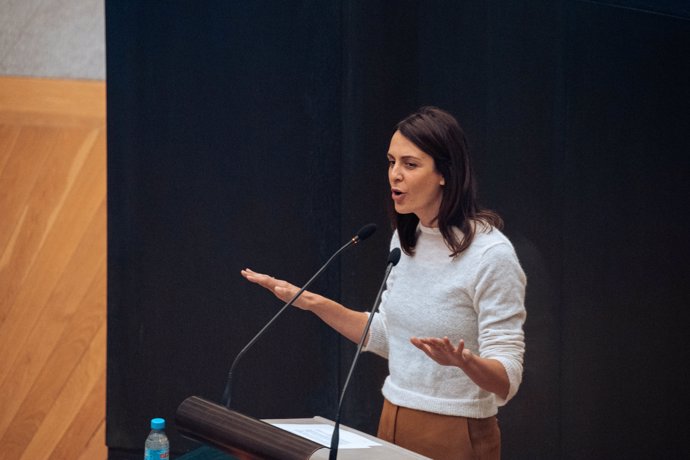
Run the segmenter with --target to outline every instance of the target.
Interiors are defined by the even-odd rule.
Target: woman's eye
[[[414,163],[408,163],[410,162],[406,163],[407,167],[411,169],[416,167],[417,165]]]

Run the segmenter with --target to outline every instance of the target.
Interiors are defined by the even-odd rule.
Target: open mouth
[[[404,193],[399,190],[395,189],[393,189],[391,190],[392,194],[392,199],[396,201],[397,201],[403,197],[404,195]]]

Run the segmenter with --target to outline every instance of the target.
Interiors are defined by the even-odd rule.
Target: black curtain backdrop
[[[478,172],[481,202],[500,213],[528,276],[525,374],[520,393],[499,414],[505,459],[676,458],[687,452],[684,441],[688,353],[685,311],[689,303],[688,200],[690,101],[690,7],[679,1],[356,1],[352,0],[163,2],[131,0],[106,2],[108,121],[108,351],[107,440],[111,459],[140,458],[150,417],[166,417],[173,451],[177,455],[197,446],[177,435],[173,421],[176,405],[192,394],[219,401],[231,360],[281,305],[275,297],[241,279],[238,271],[247,266],[301,284],[364,223],[376,222],[380,230],[369,240],[343,254],[313,288],[357,309],[369,309],[383,274],[388,247],[386,151],[394,124],[420,105],[439,105],[455,114],[467,132]],[[259,418],[326,416],[333,419],[340,389],[355,349],[310,314],[293,309],[285,314],[242,360],[235,374],[234,408]],[[351,384],[342,422],[370,433],[376,432],[386,362],[365,354]]]

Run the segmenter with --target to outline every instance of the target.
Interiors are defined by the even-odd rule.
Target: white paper
[[[329,448],[334,427],[327,424],[289,424],[275,423],[274,426],[313,441]],[[339,440],[338,449],[358,449],[367,448],[381,445],[376,442],[352,432],[346,431],[341,428],[339,431]]]

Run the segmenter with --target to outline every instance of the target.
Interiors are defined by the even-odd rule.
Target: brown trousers
[[[500,432],[496,416],[483,419],[477,419],[436,414],[397,406],[384,399],[384,404],[379,424],[377,437],[436,460],[500,460]]]

